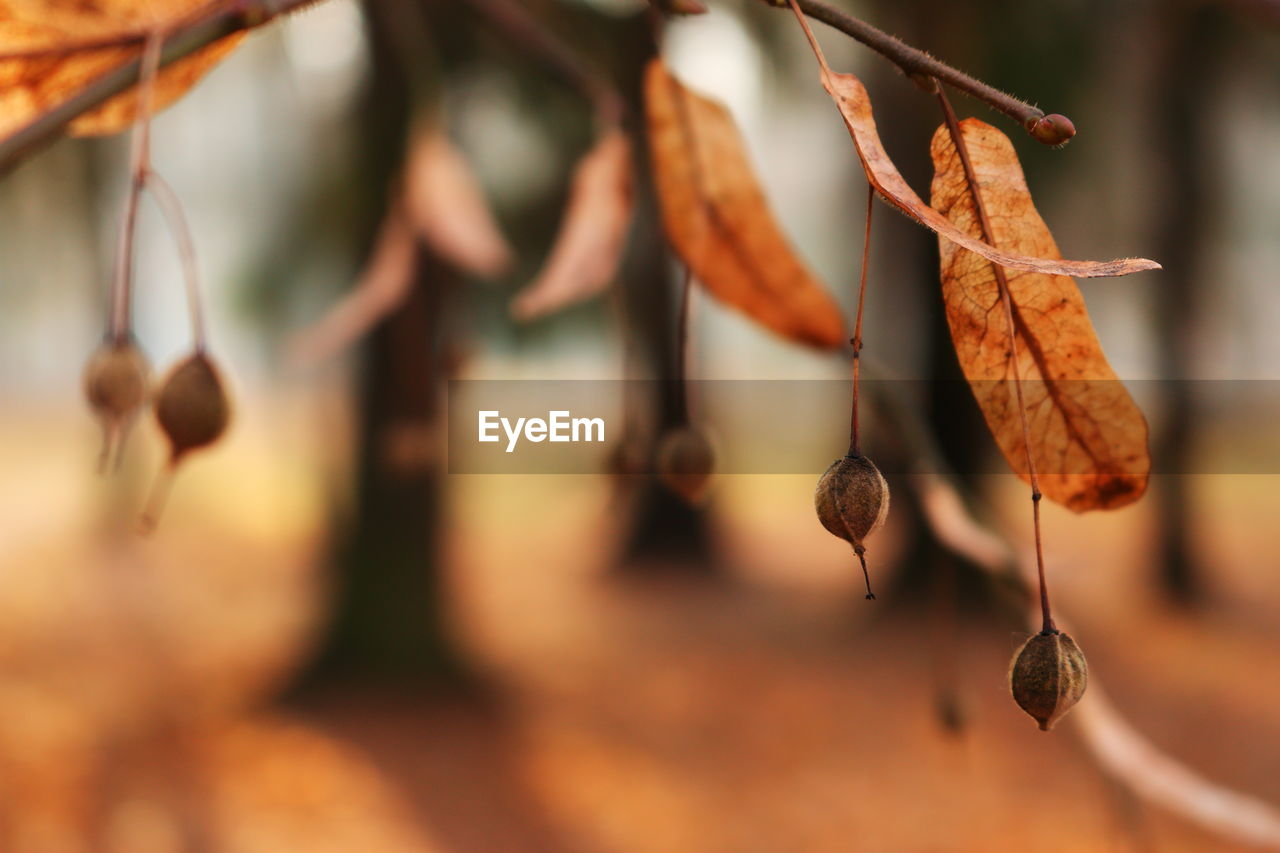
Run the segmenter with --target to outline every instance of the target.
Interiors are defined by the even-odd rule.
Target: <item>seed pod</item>
[[[185,454],[213,443],[223,434],[230,420],[231,406],[216,368],[204,352],[196,352],[175,366],[164,381],[156,399],[155,409],[157,419],[170,444],[170,460],[159,475],[139,525],[145,534],[154,529],[164,505],[177,465]]]
[[[874,464],[863,455],[844,456],[834,461],[819,480],[815,493],[815,505],[819,519],[825,528],[834,535],[847,541],[857,549],[861,549],[863,540],[883,524],[889,508],[889,492],[886,482]]]
[[[90,358],[83,373],[84,392],[90,407],[103,427],[103,445],[99,463],[102,470],[107,469],[114,451],[117,460],[127,430],[147,400],[150,371],[146,358],[131,340],[105,342]]]
[[[606,474],[615,479],[625,479],[648,473],[648,468],[646,462],[646,444],[635,438],[625,438],[616,444],[606,456],[604,465]]]
[[[658,451],[658,473],[664,484],[691,505],[701,503],[708,493],[714,472],[715,452],[708,438],[697,428],[687,425],[668,432],[663,438]]]
[[[859,559],[866,584],[866,599],[874,599],[865,557],[864,538],[882,526],[889,508],[889,494],[887,484],[874,464],[864,456],[854,454],[835,460],[821,477],[815,491],[815,505],[820,522],[832,534],[849,542]]]
[[[156,417],[171,446],[171,462],[175,463],[186,453],[213,443],[223,434],[230,419],[230,405],[217,370],[207,356],[197,352],[175,366],[162,385],[156,399]]]
[[[1088,676],[1087,662],[1082,652],[1069,635],[1055,630],[1048,633],[1041,632],[1028,639],[1013,658],[1009,676],[1011,691],[1016,703],[1029,715],[1037,721],[1042,731],[1047,731],[1082,698],[1087,686]]]

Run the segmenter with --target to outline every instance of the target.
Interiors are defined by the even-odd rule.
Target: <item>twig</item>
[[[677,323],[675,362],[675,375],[679,388],[679,413],[682,424],[688,424],[690,417],[688,370],[690,338],[691,309],[693,285],[693,272],[686,264],[680,290]]]
[[[1240,842],[1280,851],[1280,814],[1274,806],[1258,798],[1217,785],[1160,751],[1122,717],[1101,689],[1095,678],[1091,677],[1089,700],[1082,703],[1073,715],[1085,745],[1106,770],[1138,795],[1209,829]]]
[[[39,115],[0,142],[0,175],[7,173],[20,161],[57,137],[68,123],[137,83],[141,74],[141,57],[128,60],[94,79],[66,100]],[[164,44],[159,65],[164,67],[229,35],[262,25],[281,15],[318,0],[237,0],[210,4],[203,12],[162,30]],[[137,43],[137,33],[122,34],[116,46],[126,47]],[[95,48],[109,45],[95,44]]]
[[[1051,612],[1045,573],[1042,543],[1040,505],[1042,498],[1031,441],[1029,424],[1019,368],[1019,355],[1013,309],[1013,302],[1004,268],[996,263],[991,265],[1003,306],[1009,343],[1009,358],[1027,461],[1033,511],[1033,520],[1042,622],[1041,633],[1050,634],[1057,632]],[[979,188],[978,182],[958,120],[944,91],[935,85],[936,93],[948,131],[962,166],[981,232],[982,239],[991,245],[995,245],[993,230]]]
[[[616,124],[623,114],[624,106],[621,96],[607,81],[606,75],[591,66],[577,53],[549,31],[522,6],[508,0],[468,0],[468,4],[505,35],[560,76],[593,103],[599,121],[606,126]]]
[[[137,212],[141,192],[145,182],[149,158],[150,108],[155,76],[158,70],[163,42],[163,34],[153,33],[148,40],[141,58],[142,84],[136,107],[130,157],[130,177],[120,229],[114,278],[112,285],[112,301],[109,323],[109,335],[116,344],[123,344],[129,337]]]
[[[1047,116],[1043,111],[960,71],[942,62],[863,21],[820,0],[793,0],[799,9],[806,15],[846,34],[895,63],[907,76],[917,80],[935,78],[968,95],[984,102],[1015,120],[1030,133]],[[1052,137],[1047,139],[1033,133],[1037,139],[1054,144],[1065,142],[1065,138]],[[765,0],[768,4],[785,7],[788,3]]]
[[[852,351],[852,396],[849,456],[860,456],[859,400],[860,370],[865,295],[868,275],[872,228],[872,218],[876,194],[874,188],[868,183],[868,194],[865,221],[864,242],[856,307],[854,334],[851,341]]]
[[[176,243],[183,269],[195,352],[200,355],[207,350],[207,337],[193,237],[179,198],[170,185],[153,169],[148,166],[145,172],[145,185],[164,214]]]
[[[55,43],[0,51],[0,62],[60,57],[80,53],[138,46],[144,44],[156,28],[152,26],[147,28],[123,30],[112,34],[86,39],[59,40]],[[212,0],[193,10],[165,29],[170,30],[184,22],[193,21],[214,10],[227,5],[226,0]]]

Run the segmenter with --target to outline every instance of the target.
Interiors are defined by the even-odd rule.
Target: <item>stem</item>
[[[853,351],[853,374],[849,456],[860,456],[859,403],[860,371],[864,306],[869,264],[869,256],[875,193],[874,187],[868,184],[868,192],[865,223],[863,251],[856,311],[854,333],[851,343]]]
[[[820,0],[788,0],[793,9],[844,33],[893,62],[910,78],[935,78],[1013,118],[1027,130],[1045,115],[1043,111],[960,71],[942,62],[863,21]],[[811,33],[807,32],[824,68],[827,64],[822,59]]]
[[[617,124],[624,110],[622,98],[599,70],[591,67],[578,54],[550,32],[522,6],[507,0],[468,0],[469,5],[509,38],[560,76],[594,104],[599,122],[606,125]]]
[[[680,422],[688,425],[690,415],[689,394],[687,378],[688,363],[689,335],[692,294],[692,269],[686,266],[681,286],[680,303],[677,322],[676,352],[675,357],[676,365],[675,376],[679,385],[678,394]]]
[[[115,272],[112,288],[112,304],[109,323],[109,335],[115,344],[123,344],[129,336],[137,211],[142,188],[145,181],[149,156],[150,109],[153,86],[160,59],[163,35],[157,32],[148,38],[141,59],[142,83],[135,107],[135,122],[131,142],[130,167],[130,182],[127,192],[121,226]]]
[[[165,216],[177,245],[183,269],[195,351],[199,355],[206,351],[207,339],[193,238],[180,201],[172,187],[156,172],[148,167],[145,173],[145,184]]]
[[[810,46],[822,70],[827,73],[831,73],[831,69],[826,60],[820,45],[810,27],[797,0],[788,0],[789,6],[795,15]]]
[[[1003,305],[1010,345],[1010,366],[1026,452],[1033,510],[1033,520],[1042,622],[1041,633],[1050,634],[1058,632],[1051,614],[1043,555],[1040,512],[1041,494],[1030,437],[1030,432],[1019,367],[1019,358],[1012,300],[1004,268],[995,263],[991,265]],[[978,189],[978,183],[956,115],[944,91],[938,86],[936,93],[950,135],[964,171],[983,239],[995,246],[992,227]]]
[[[178,461],[176,457],[171,457],[165,465],[157,473],[144,509],[138,521],[138,534],[145,536],[150,535],[156,528],[168,500],[176,473]]]
[[[866,588],[865,600],[875,600],[876,597],[872,590],[867,563],[865,557],[865,548],[860,545],[855,545],[854,550],[859,560],[862,571],[864,575],[864,581]]]

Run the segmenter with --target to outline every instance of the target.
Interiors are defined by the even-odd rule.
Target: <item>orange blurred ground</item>
[[[272,699],[318,630],[325,586],[316,569],[325,516],[326,453],[307,437],[306,417],[252,411],[228,447],[195,462],[180,482],[160,533],[145,543],[123,534],[156,449],[141,447],[121,490],[86,477],[93,428],[75,417],[6,419],[0,444],[0,782],[0,849],[16,853],[217,851],[449,851],[453,853],[724,853],[992,851],[1227,851],[1239,849],[1131,799],[1096,769],[1066,723],[1047,736],[1012,706],[1003,683],[1008,656],[1020,639],[1011,623],[994,618],[948,630],[888,597],[864,603],[846,545],[826,536],[812,516],[809,477],[728,477],[713,499],[726,583],[610,580],[616,530],[605,481],[586,477],[453,477],[448,561],[458,635],[492,688],[482,697],[429,698],[334,690],[288,710]],[[1056,599],[1120,710],[1158,745],[1212,778],[1280,804],[1280,593],[1271,573],[1276,477],[1200,478],[1194,483],[1202,522],[1196,532],[1218,596],[1213,607],[1197,618],[1171,615],[1150,592],[1149,507],[1078,517],[1050,510],[1045,526]],[[934,713],[940,668],[950,652],[969,725],[961,737],[943,732]],[[999,523],[1025,542],[1025,493],[1010,476],[992,483]],[[906,532],[891,524],[871,551],[883,592]]]

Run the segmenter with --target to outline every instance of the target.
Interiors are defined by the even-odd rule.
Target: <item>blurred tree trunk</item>
[[[437,551],[441,502],[441,480],[437,463],[429,454],[441,406],[446,305],[454,275],[419,245],[415,279],[408,299],[373,332],[367,346],[360,385],[360,434],[355,486],[355,504],[350,517],[340,522],[334,548],[335,598],[331,624],[305,682],[340,676],[425,683],[456,680],[465,669],[445,629],[442,574]],[[365,246],[371,246],[387,208],[392,185],[401,163],[413,105],[410,72],[395,49],[403,37],[402,15],[414,12],[398,3],[368,3],[367,8],[371,46],[371,78],[361,112],[361,155],[352,186],[358,226],[366,235]]]
[[[615,76],[630,111],[629,130],[635,156],[635,216],[629,249],[622,274],[624,314],[638,359],[649,366],[650,374],[658,379],[656,397],[646,402],[655,408],[653,420],[659,441],[663,431],[682,424],[683,412],[677,362],[677,283],[672,275],[671,256],[660,219],[644,125],[643,71],[656,52],[651,21],[645,12],[629,16],[619,28],[613,60]],[[674,572],[707,576],[717,574],[703,510],[689,506],[654,478],[646,476],[635,497],[633,526],[618,569],[625,573]]]
[[[440,461],[431,457],[439,424],[443,371],[442,319],[452,275],[420,247],[418,275],[408,301],[377,329],[370,343],[362,380],[361,425],[355,511],[338,554],[339,591],[332,623],[320,661],[321,666],[359,675],[414,681],[454,679],[464,670],[444,627],[445,594],[438,552],[441,491]]]
[[[1186,606],[1198,602],[1206,592],[1204,579],[1196,567],[1191,534],[1188,480],[1195,426],[1192,388],[1194,331],[1200,312],[1198,277],[1203,270],[1206,238],[1214,220],[1212,151],[1220,132],[1214,127],[1219,73],[1223,56],[1223,11],[1211,5],[1182,3],[1158,13],[1163,25],[1153,99],[1156,112],[1152,124],[1160,181],[1167,191],[1159,212],[1156,256],[1164,265],[1158,297],[1154,304],[1161,386],[1166,406],[1165,416],[1153,439],[1154,458],[1167,475],[1155,479],[1153,492],[1158,506],[1157,566],[1161,590],[1173,601]]]
[[[957,361],[940,294],[937,238],[928,230],[903,217],[888,215],[886,205],[876,204],[872,257],[890,258],[893,282],[913,288],[918,294],[916,315],[919,332],[926,340],[921,401],[928,427],[946,464],[966,487],[976,488],[980,461],[990,457],[992,440]],[[894,117],[879,126],[883,142],[910,184],[926,192],[932,179],[931,161],[920,153],[942,119],[934,98],[903,79],[900,73],[879,62],[871,66],[878,114]],[[909,500],[893,505],[911,519],[911,526],[920,532],[912,537],[895,584],[894,600],[924,605],[937,591],[936,572],[948,557]],[[885,7],[879,24],[913,44],[928,44],[938,55],[949,56],[948,47],[956,42],[948,5],[932,0],[912,0],[891,9]],[[982,597],[987,583],[979,571],[959,572],[951,589],[969,602]],[[909,470],[909,464],[898,464],[897,470]],[[968,565],[957,558],[956,565]]]

